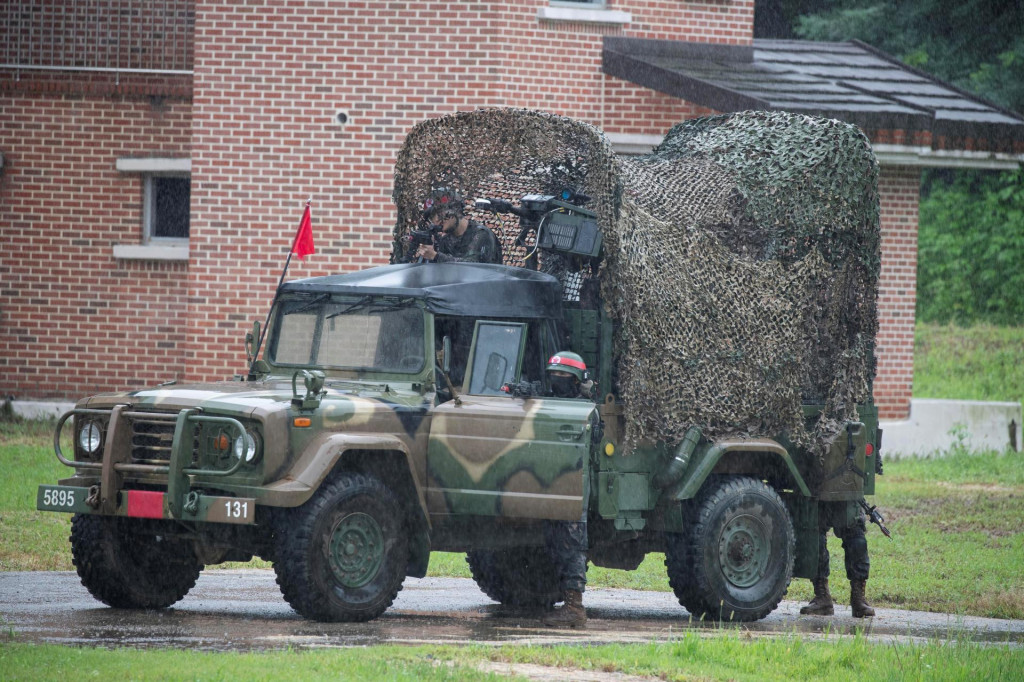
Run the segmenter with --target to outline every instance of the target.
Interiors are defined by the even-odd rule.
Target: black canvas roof
[[[888,55],[858,41],[835,43],[783,40],[754,40],[752,47],[614,37],[608,35],[603,42],[603,72],[723,113],[747,110],[780,110],[834,118],[875,130],[922,130],[945,136],[983,138],[989,140],[1024,141],[1024,117],[987,102],[906,65]]]
[[[558,280],[549,275],[519,267],[472,263],[424,263],[388,265],[351,273],[290,281],[282,286],[282,292],[336,293],[362,295],[392,295],[422,299],[430,311],[439,314],[479,317],[522,318],[561,318],[562,287]]]

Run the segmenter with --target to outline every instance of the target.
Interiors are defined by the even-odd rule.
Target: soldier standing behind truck
[[[876,611],[866,602],[866,583],[869,576],[870,563],[866,538],[866,525],[865,516],[857,502],[844,501],[840,502],[820,502],[818,510],[819,530],[819,551],[817,576],[812,580],[814,596],[808,605],[801,608],[800,613],[806,615],[834,615],[834,601],[829,590],[830,559],[827,547],[827,532],[832,528],[837,537],[841,539],[845,557],[845,570],[851,586],[851,595],[850,599],[852,614],[854,618],[873,617]]]

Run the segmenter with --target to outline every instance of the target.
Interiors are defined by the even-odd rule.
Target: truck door
[[[433,409],[427,456],[427,503],[432,515],[465,515],[578,520],[583,510],[591,440],[591,416],[597,407],[589,401],[533,397],[513,397],[500,389],[504,384],[519,380],[528,328],[524,323],[483,320],[476,322],[463,392],[457,400],[450,400]]]

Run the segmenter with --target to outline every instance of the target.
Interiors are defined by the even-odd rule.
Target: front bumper
[[[255,523],[255,499],[208,495],[201,489],[192,489],[194,478],[227,478],[236,473],[244,463],[241,457],[228,469],[205,468],[193,465],[194,428],[199,424],[214,424],[232,431],[233,435],[244,436],[244,427],[237,419],[202,414],[201,410],[194,408],[168,414],[135,412],[129,405],[116,405],[109,411],[78,408],[67,413],[58,420],[54,441],[55,454],[60,462],[80,472],[91,472],[99,477],[99,483],[91,487],[68,485],[41,485],[37,493],[37,509],[46,511],[239,524]],[[128,422],[133,417],[164,420],[175,424],[169,459],[165,464],[134,463],[129,461]],[[102,415],[109,418],[103,451],[102,461],[77,461],[68,459],[61,451],[60,434],[65,422],[75,415],[88,416]],[[124,485],[125,476],[147,476],[166,477],[166,491],[127,489]]]
[[[84,514],[104,514],[129,517],[217,523],[254,524],[256,502],[255,498],[245,498],[204,495],[194,491],[187,494],[180,514],[172,514],[168,502],[168,495],[160,491],[123,490],[117,495],[113,513],[101,512],[98,502],[98,490],[85,487],[54,485],[40,485],[37,492],[37,509],[41,511],[51,511]]]

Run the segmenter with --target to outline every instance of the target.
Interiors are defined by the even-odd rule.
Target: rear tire
[[[795,547],[794,531],[788,510],[776,491],[763,482],[749,477],[735,476],[709,480],[693,505],[688,532],[671,536],[666,546],[666,564],[672,588],[680,602],[694,617],[720,620],[749,621],[759,620],[773,611],[787,591],[792,575]]]
[[[202,569],[191,543],[161,533],[167,526],[162,522],[120,517],[76,514],[72,519],[71,537],[72,559],[82,583],[95,598],[111,607],[131,609],[158,609],[167,607],[182,599],[195,584]]]
[[[548,608],[563,598],[559,588],[559,568],[545,547],[520,547],[506,550],[476,550],[468,552],[466,558],[474,580],[483,593],[495,601],[508,606]]]
[[[409,558],[408,541],[400,505],[391,491],[374,477],[346,472],[323,484],[310,500],[300,507],[281,514],[275,534],[274,568],[283,596],[296,612],[309,619],[333,622],[355,622],[371,620],[382,614],[393,602],[403,583]]]

